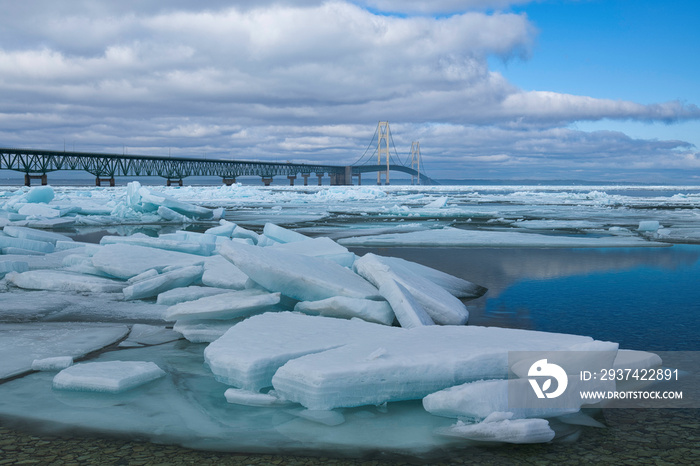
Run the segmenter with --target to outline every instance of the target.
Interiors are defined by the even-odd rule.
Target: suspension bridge
[[[302,177],[304,186],[308,185],[308,179],[313,173],[321,186],[324,175],[330,177],[330,185],[352,185],[355,177],[360,185],[362,173],[377,172],[377,184],[382,184],[382,174],[386,184],[390,184],[390,172],[395,171],[411,174],[413,184],[436,184],[422,171],[419,142],[413,142],[409,156],[401,163],[387,122],[379,122],[373,138],[364,154],[353,165],[335,165],[300,163],[285,163],[241,160],[207,159],[192,157],[171,157],[44,150],[0,148],[0,170],[12,170],[24,173],[25,186],[30,186],[33,180],[40,180],[42,185],[48,184],[48,173],[63,170],[80,170],[94,175],[96,186],[106,183],[115,187],[115,177],[144,176],[158,176],[166,179],[167,185],[183,185],[183,179],[190,176],[202,176],[221,177],[223,184],[232,185],[238,176],[259,176],[266,187],[271,184],[275,176],[285,176],[293,186],[298,175]]]

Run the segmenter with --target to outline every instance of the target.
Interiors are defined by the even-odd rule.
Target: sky
[[[334,1],[300,0],[187,1],[133,0],[108,1],[0,0],[0,147],[13,147],[230,159],[352,164],[364,155],[380,121],[388,121],[398,157],[404,161],[414,141],[420,141],[424,172],[433,178],[578,180],[700,184],[700,66],[696,57],[700,46],[700,3],[695,0],[437,0],[376,0]]]

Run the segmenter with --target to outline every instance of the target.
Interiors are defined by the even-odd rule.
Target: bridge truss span
[[[390,163],[389,140],[393,143],[387,122],[380,122],[376,135],[380,134],[377,164],[369,163],[359,164],[365,155],[353,165],[342,166],[338,165],[303,163],[288,163],[241,160],[212,159],[191,157],[167,157],[136,155],[30,149],[0,148],[0,170],[11,170],[25,173],[25,183],[28,187],[33,179],[40,179],[42,184],[47,184],[47,173],[63,170],[74,170],[87,172],[96,177],[96,185],[100,186],[102,182],[109,182],[110,186],[115,186],[115,177],[158,176],[166,179],[169,186],[174,182],[182,186],[184,178],[193,176],[208,177],[221,177],[223,182],[228,185],[235,183],[238,176],[260,176],[265,185],[271,184],[274,176],[286,176],[291,186],[299,174],[304,180],[304,185],[308,185],[308,178],[314,173],[318,178],[318,185],[322,184],[321,180],[325,175],[329,175],[331,185],[353,185],[353,177],[357,177],[359,183],[361,173],[377,172],[377,183],[381,184],[381,173],[385,174],[387,185],[389,181],[389,170],[404,172],[418,178],[421,184],[434,184],[435,182],[419,171],[408,164]],[[383,153],[386,161],[380,160]]]

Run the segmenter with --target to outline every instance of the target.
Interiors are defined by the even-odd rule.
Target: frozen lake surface
[[[134,182],[123,188],[39,187],[0,190],[0,330],[3,361],[0,367],[0,419],[9,424],[40,425],[48,431],[126,435],[196,448],[229,451],[327,454],[335,456],[402,455],[431,458],[484,442],[559,442],[586,433],[589,411],[568,418],[557,411],[519,419],[499,412],[491,416],[434,415],[424,409],[422,397],[456,385],[508,377],[507,352],[528,350],[555,351],[613,342],[616,348],[643,351],[697,351],[700,308],[700,192],[697,187],[602,186],[272,187],[143,187]]]

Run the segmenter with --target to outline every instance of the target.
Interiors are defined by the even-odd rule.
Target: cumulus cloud
[[[0,112],[0,145],[57,147],[67,141],[84,150],[118,150],[126,145],[144,153],[167,153],[175,148],[179,155],[216,154],[227,157],[349,163],[364,151],[378,120],[390,120],[397,144],[409,147],[412,139],[428,138],[435,168],[452,164],[468,170],[475,166],[501,167],[533,164],[546,158],[551,167],[592,152],[607,160],[643,150],[652,159],[671,152],[692,163],[691,148],[681,141],[637,141],[618,134],[583,133],[565,129],[570,123],[582,120],[619,119],[669,122],[700,118],[700,109],[696,105],[675,101],[649,105],[548,92],[520,90],[488,67],[488,56],[528,58],[538,31],[525,15],[508,12],[508,6],[522,2],[504,0],[440,1],[435,2],[379,0],[365,1],[246,1],[170,2],[129,0],[117,2],[15,2],[8,5],[0,19]]]

